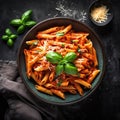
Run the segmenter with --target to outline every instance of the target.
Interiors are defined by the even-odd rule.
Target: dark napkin
[[[5,120],[29,120],[27,119],[34,120],[64,120],[63,116],[57,106],[45,103],[42,101],[38,101],[32,96],[31,95],[24,85],[19,75],[16,62],[14,61],[6,61],[0,60],[0,91],[8,104],[8,109],[6,112],[5,116]]]

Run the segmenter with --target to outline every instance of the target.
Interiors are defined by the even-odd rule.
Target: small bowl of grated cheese
[[[95,25],[100,26],[104,26],[111,22],[111,21],[113,17],[113,13],[111,3],[106,1],[100,0],[96,0],[98,1],[95,1],[90,5],[89,10],[89,16],[91,20]]]

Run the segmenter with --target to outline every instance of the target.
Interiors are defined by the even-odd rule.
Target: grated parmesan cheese
[[[107,20],[109,8],[108,10],[107,7],[103,5],[99,7],[95,7],[91,12],[91,16],[93,19],[95,21],[99,23],[105,22]]]

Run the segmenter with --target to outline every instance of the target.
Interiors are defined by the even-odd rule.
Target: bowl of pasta
[[[17,61],[20,74],[24,83],[26,87],[30,92],[33,95],[38,99],[51,104],[60,105],[69,105],[83,100],[89,96],[94,92],[99,85],[103,77],[105,66],[105,61],[103,49],[101,42],[97,34],[89,27],[83,23],[73,19],[67,18],[50,18],[39,23],[30,29],[26,34],[21,42],[18,52],[18,57]]]

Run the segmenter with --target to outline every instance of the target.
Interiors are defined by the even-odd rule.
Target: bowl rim
[[[93,21],[91,22],[97,26],[102,26],[100,27],[108,25],[112,20],[113,18],[113,12],[112,3],[110,1],[100,0],[95,0],[89,5],[88,10],[88,16],[90,20],[91,21]],[[110,16],[106,22],[99,23],[94,20],[93,19],[91,16],[91,11],[95,6],[95,4],[104,5],[108,7],[109,9],[110,7]]]
[[[105,60],[106,61],[105,53],[104,52],[103,53],[104,49],[103,45],[97,33],[90,27],[86,24],[82,22],[72,18],[64,17],[57,17],[53,18],[49,18],[39,22],[29,30],[28,31],[24,36],[22,40],[18,49],[17,56],[17,61],[18,69],[20,76],[21,77],[24,84],[28,91],[31,91],[29,92],[33,94],[32,95],[36,97],[35,100],[37,97],[37,100],[42,101],[49,104],[61,106],[70,105],[75,103],[80,102],[92,95],[96,89],[97,89],[101,82],[103,78],[105,73],[105,68],[106,64]],[[24,42],[26,37],[29,33],[30,32],[36,28],[38,26],[43,23],[54,20],[58,20],[59,19],[64,19],[70,21],[68,20],[76,22],[80,24],[84,24],[82,25],[88,28],[87,29],[91,31],[96,37],[99,44],[102,50],[100,51],[102,51],[103,59],[104,64],[103,65],[102,69],[103,69],[100,77],[98,81],[94,87],[95,88],[92,88],[88,94],[84,95],[79,99],[73,101],[67,102],[56,102],[50,101],[37,95],[27,84],[23,77],[22,73],[19,66],[20,66],[20,54],[21,48]]]

